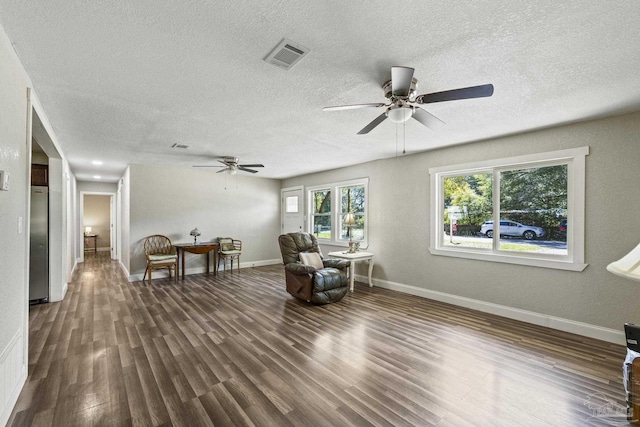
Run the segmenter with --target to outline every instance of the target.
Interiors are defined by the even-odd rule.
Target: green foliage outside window
[[[352,186],[350,187],[342,187],[340,196],[341,200],[341,218],[344,219],[347,213],[352,213],[354,214],[357,225],[351,229],[351,236],[353,240],[364,240],[365,206],[365,186]],[[340,239],[349,239],[349,230],[345,227],[341,227]]]
[[[566,217],[568,200],[567,196],[568,169],[566,164],[552,166],[500,171],[500,218],[551,229],[555,229],[562,218]],[[457,221],[458,226],[480,227],[484,221],[493,219],[492,209],[493,187],[492,173],[463,175],[444,178],[444,209],[454,206],[466,207],[466,214]],[[445,214],[445,225],[449,224],[449,217]]]

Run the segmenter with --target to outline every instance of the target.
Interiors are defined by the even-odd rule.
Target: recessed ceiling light
[[[103,162],[99,160],[96,160],[92,161],[92,164],[98,166],[102,165],[103,163]]]
[[[101,176],[99,175],[94,175],[93,178],[96,179],[101,179]]]

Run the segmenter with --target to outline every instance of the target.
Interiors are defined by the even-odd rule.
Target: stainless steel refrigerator
[[[48,187],[38,186],[31,186],[30,246],[30,273],[29,300],[31,303],[48,301],[49,295],[49,285],[48,228]]]

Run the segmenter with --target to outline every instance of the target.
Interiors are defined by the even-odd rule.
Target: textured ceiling
[[[371,109],[323,112],[324,106],[385,101],[381,87],[394,64],[415,67],[419,94],[487,83],[495,85],[494,97],[432,104],[427,108],[447,125],[433,132],[412,119],[405,125],[406,151],[410,153],[640,109],[640,30],[640,8],[636,0],[610,2],[588,1],[411,1],[223,1],[183,0],[168,1],[0,0],[0,21],[34,83],[35,89],[78,180],[90,180],[95,173],[115,182],[129,163],[182,166],[215,163],[215,158],[226,155],[239,157],[242,163],[262,163],[266,166],[257,176],[283,178],[396,155],[396,125],[387,120],[367,135],[355,134],[383,111]],[[310,49],[310,53],[287,72],[262,60],[284,37]],[[170,148],[175,143],[189,145],[186,150]],[[100,168],[90,164],[95,158],[105,162]]]

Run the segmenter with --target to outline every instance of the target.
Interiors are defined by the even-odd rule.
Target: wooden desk
[[[329,257],[334,258],[345,259],[350,261],[349,275],[350,285],[350,291],[353,292],[354,288],[355,263],[359,261],[368,261],[369,266],[368,271],[368,278],[369,286],[372,287],[373,285],[372,278],[373,262],[373,258],[374,254],[368,252],[360,251],[353,253],[349,253],[340,251],[327,253]]]
[[[97,240],[98,234],[86,235],[86,233],[84,237],[85,241],[84,249],[87,250],[87,247],[89,243],[90,239],[93,239],[94,247],[94,253],[98,254],[97,253]]]
[[[173,244],[177,251],[178,259],[182,266],[182,278],[184,281],[185,271],[185,252],[196,254],[205,254],[206,262],[206,271],[209,275],[209,252],[213,252],[214,275],[217,275],[217,255],[218,243],[212,242],[201,242],[196,244],[192,243],[179,243]]]

